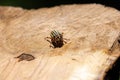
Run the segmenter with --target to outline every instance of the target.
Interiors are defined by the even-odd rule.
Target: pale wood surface
[[[44,8],[36,10],[27,10],[19,8],[9,7],[0,7],[0,80],[102,80],[103,76],[105,75],[105,71],[109,69],[115,60],[120,56],[120,52],[115,52],[111,54],[107,51],[112,45],[118,34],[120,30],[120,12],[112,8],[103,6],[98,4],[80,4],[78,5],[67,5],[59,6],[51,8]],[[54,49],[49,47],[50,44],[46,41],[43,39],[48,36],[49,36],[50,32],[54,29],[64,33],[63,37],[71,40],[61,48],[58,48]],[[31,61],[25,61],[17,62],[19,61],[13,57],[15,57],[19,55],[24,52],[31,54],[36,57],[36,59]]]

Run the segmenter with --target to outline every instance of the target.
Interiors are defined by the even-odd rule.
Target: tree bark
[[[120,55],[119,46],[115,47],[112,52],[109,51],[115,40],[118,39],[120,28],[120,12],[112,8],[97,4],[81,4],[77,5],[63,5],[50,8],[43,8],[35,10],[33,9],[29,10],[21,9],[23,8],[7,7],[0,7],[0,80],[103,80],[107,70],[109,70],[117,59],[118,59]],[[63,37],[67,39],[69,39],[66,44],[65,44],[60,48],[52,48],[50,47],[50,43],[45,40],[45,37],[50,37],[50,32],[53,30],[57,30],[62,33],[63,31]],[[19,62],[17,58],[13,58],[18,56],[23,53],[32,54],[35,58],[34,60],[28,61],[24,60]]]

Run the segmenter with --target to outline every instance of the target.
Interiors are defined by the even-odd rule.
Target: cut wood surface
[[[75,5],[63,5],[50,8],[44,8],[33,10],[35,9],[28,10],[20,8],[10,7],[0,7],[0,80],[103,80],[104,75],[105,75],[107,70],[110,68],[120,55],[120,51],[113,51],[111,54],[108,50],[110,49],[118,35],[120,30],[120,12],[113,8],[112,8],[97,4],[81,4]],[[45,40],[45,37],[49,37],[52,30],[57,30],[62,33],[63,31],[63,37],[67,39],[70,39],[63,47],[59,48],[51,48],[49,43]],[[18,56],[23,53],[30,54],[34,56],[35,58],[34,60],[28,61],[24,60],[18,62],[17,56]],[[117,46],[115,49],[116,50]]]

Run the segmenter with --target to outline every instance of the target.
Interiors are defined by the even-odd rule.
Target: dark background
[[[15,6],[19,7],[17,6],[22,7],[28,9],[35,9],[43,7],[50,7],[59,5],[68,4],[77,4],[92,3],[96,3],[101,4],[112,7],[116,8],[116,9],[120,10],[120,0],[0,0],[0,5],[5,6]]]

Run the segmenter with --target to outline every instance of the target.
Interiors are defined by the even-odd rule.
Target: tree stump
[[[77,5],[75,4],[73,5],[63,5],[50,8],[43,8],[35,10],[34,9],[28,10],[20,8],[10,7],[0,7],[0,80],[103,80],[104,76],[106,75],[106,71],[108,71],[119,57],[120,55],[119,46],[114,47],[112,52],[109,51],[114,42],[117,38],[119,34],[120,28],[120,12],[115,9],[98,4],[81,4]],[[69,41],[60,48],[51,48],[49,43],[45,40],[45,37],[50,37],[50,32],[54,30],[57,30],[62,33],[63,31],[63,37],[67,39],[69,39]],[[35,57],[35,59],[28,61],[26,60],[18,61],[18,58],[14,58],[22,54],[23,53],[29,54]]]

